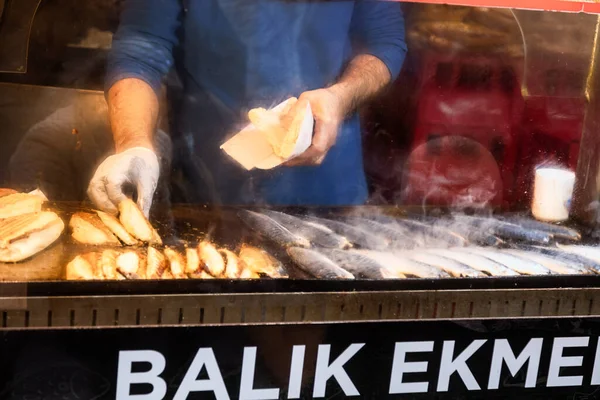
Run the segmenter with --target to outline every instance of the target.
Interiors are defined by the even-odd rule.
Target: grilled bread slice
[[[58,239],[64,230],[64,223],[55,213],[50,212],[46,213],[38,213],[36,219],[30,223],[30,230],[18,223],[19,222],[11,219],[11,224],[20,225],[18,229],[14,231],[10,229],[4,230],[2,240],[6,246],[0,249],[0,262],[17,262],[22,261],[40,252],[48,247]],[[31,216],[23,216],[28,220]]]
[[[126,245],[133,246],[138,244],[138,241],[132,236],[127,231],[116,217],[101,211],[95,211],[100,219],[117,238]]]
[[[15,193],[0,197],[0,219],[5,219],[25,214],[40,212],[44,201],[42,197],[33,194]]]
[[[156,231],[133,200],[129,199],[126,199],[119,204],[119,218],[121,223],[130,234],[140,240],[152,244],[162,244],[162,240]]]
[[[72,231],[72,237],[77,241],[84,244],[97,245],[120,245],[121,243],[108,227],[104,224],[100,218],[95,214],[83,212],[77,212],[72,217],[69,224]]]

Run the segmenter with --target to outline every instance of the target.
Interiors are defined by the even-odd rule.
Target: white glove
[[[118,204],[126,198],[123,189],[123,184],[131,184],[137,188],[137,203],[144,214],[148,217],[159,176],[159,164],[157,156],[152,150],[142,147],[136,147],[106,158],[97,169],[88,187],[87,194],[94,204],[101,209],[108,212],[116,213]]]

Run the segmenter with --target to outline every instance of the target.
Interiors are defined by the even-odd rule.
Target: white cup
[[[539,220],[549,222],[558,222],[567,220],[569,217],[569,213],[575,180],[575,173],[567,169],[555,168],[538,168],[535,172],[535,176],[532,207],[532,212],[534,217]]]

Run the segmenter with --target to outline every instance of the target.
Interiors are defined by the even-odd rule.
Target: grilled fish
[[[186,277],[184,272],[186,268],[186,263],[182,254],[175,250],[168,247],[164,249],[164,253],[169,263],[170,271],[175,279],[182,279]]]
[[[374,260],[387,269],[408,276],[412,276],[420,278],[443,278],[451,276],[448,273],[442,270],[420,262],[411,259],[405,256],[395,253],[366,250],[351,250]]]
[[[303,218],[309,222],[323,225],[337,233],[345,237],[353,244],[363,249],[378,250],[383,250],[389,248],[390,241],[386,238],[373,235],[363,229],[353,226],[343,222],[308,216]]]
[[[422,239],[426,246],[430,246],[433,244],[441,244],[445,247],[464,246],[468,245],[468,240],[460,234],[451,230],[438,226],[428,225],[422,222],[409,219],[396,219],[396,223],[407,228],[414,232],[418,232],[422,234]]]
[[[325,256],[313,250],[296,247],[291,247],[287,249],[288,254],[295,263],[304,271],[316,278],[329,279],[354,279],[354,275],[339,266]]]
[[[119,203],[119,219],[125,229],[134,237],[144,242],[151,244],[162,244],[162,240],[156,231],[133,200],[127,198]]]
[[[466,253],[444,249],[426,249],[427,252],[435,254],[452,259],[480,271],[492,276],[517,276],[519,274],[513,270],[503,265],[483,256],[476,254]]]
[[[527,229],[517,225],[491,218],[486,218],[467,216],[459,216],[456,220],[464,221],[473,225],[475,228],[480,229],[485,232],[488,232],[506,239],[509,239],[539,244],[548,244],[553,240],[553,235],[547,232],[531,229]]]
[[[585,268],[595,273],[596,274],[600,274],[600,264],[593,260],[575,253],[565,251],[559,248],[554,248],[535,246],[530,248],[526,248],[526,250],[538,251],[539,252],[546,255],[557,258],[558,260],[563,261],[570,265],[576,264],[580,264],[585,266]]]
[[[576,230],[564,226],[556,225],[522,217],[503,217],[502,220],[519,226],[526,229],[531,229],[549,233],[555,237],[570,240],[579,241],[581,238],[581,234]]]
[[[168,269],[168,265],[166,257],[163,253],[152,246],[148,246],[147,256],[146,277],[149,279],[158,279],[162,278],[165,273]]]
[[[133,246],[138,244],[138,241],[134,237],[130,235],[117,218],[112,215],[106,213],[101,211],[96,211],[97,215],[104,224],[120,241],[126,245]]]
[[[101,252],[100,263],[104,278],[111,280],[117,280],[117,267],[116,260],[119,254],[116,250],[108,249]]]
[[[395,270],[390,270],[377,262],[377,261],[362,254],[336,249],[321,249],[320,252],[342,268],[348,271],[358,278],[373,279],[391,279],[406,278],[405,275]]]
[[[274,278],[287,278],[288,276],[284,269],[282,264],[275,258],[265,251],[255,247],[243,244],[239,252],[239,261],[243,264],[242,271],[246,270],[258,275],[265,275]]]
[[[262,213],[273,219],[291,232],[297,236],[306,238],[313,244],[318,247],[343,249],[350,247],[349,241],[344,237],[337,234],[329,229],[324,229],[316,225],[308,223],[299,218],[280,212],[269,210],[264,210]]]
[[[223,258],[219,252],[213,244],[207,241],[201,241],[198,246],[198,254],[200,259],[200,263],[208,273],[215,277],[221,276],[225,271],[225,262]]]
[[[72,235],[73,239],[80,243],[92,245],[108,245],[119,246],[121,243],[108,227],[104,224],[100,218],[95,214],[83,212],[77,212],[70,218],[69,226],[72,231]]]
[[[482,272],[474,269],[464,264],[453,259],[431,253],[421,252],[410,252],[405,255],[414,260],[440,269],[455,277],[481,277],[486,276]]]
[[[417,242],[410,237],[410,232],[398,226],[394,227],[394,226],[384,224],[379,222],[364,218],[356,217],[347,217],[342,220],[348,224],[361,229],[367,232],[371,235],[389,240],[389,247],[396,249],[412,249],[417,247]]]
[[[116,261],[117,271],[122,274],[125,278],[130,279],[142,279],[138,271],[140,268],[140,258],[137,252],[133,251],[127,251],[118,255]]]
[[[186,264],[185,273],[189,275],[197,273],[200,269],[201,264],[200,263],[200,258],[198,252],[196,248],[186,248],[185,254],[186,260]]]
[[[457,251],[461,250],[465,252],[477,254],[484,256],[504,265],[509,268],[512,269],[521,274],[528,275],[543,275],[552,274],[552,271],[540,264],[511,254],[501,252],[494,249],[470,247],[456,249]]]
[[[243,210],[237,213],[239,217],[248,227],[272,241],[283,247],[288,247],[292,246],[309,248],[310,244],[309,240],[293,233],[271,218],[265,215],[255,212],[247,210]]]
[[[558,274],[584,274],[589,272],[584,266],[577,267],[543,254],[520,250],[510,249],[503,250],[503,252],[507,253],[530,260],[542,265],[552,271]]]
[[[557,247],[564,251],[582,256],[583,257],[594,261],[595,262],[600,263],[600,248],[593,246],[588,246],[566,245],[562,245],[558,244]]]
[[[226,266],[224,275],[226,278],[233,279],[239,278],[241,273],[241,269],[240,262],[236,254],[226,249],[220,249],[219,251],[222,255],[226,262]]]
[[[94,273],[92,265],[81,255],[78,255],[71,261],[67,264],[66,271],[66,280],[94,280]]]

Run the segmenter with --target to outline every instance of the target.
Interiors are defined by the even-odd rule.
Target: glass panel
[[[35,197],[0,197],[0,260],[23,262],[22,269],[0,263],[0,280],[63,279],[68,269],[72,279],[230,278],[290,275],[295,278],[389,278],[493,275],[498,272],[480,271],[465,260],[439,266],[441,256],[431,249],[477,246],[493,259],[500,248],[575,240],[578,234],[561,227],[535,224],[535,219],[571,225],[595,223],[597,157],[595,136],[597,15],[377,1],[213,0],[200,2],[168,0],[123,1],[27,0],[1,1],[0,38],[0,185],[24,193],[39,189],[48,200],[42,208],[56,212],[65,225],[61,238],[50,241],[57,223],[49,214],[29,215],[41,209]],[[561,255],[564,265],[550,267],[539,259],[527,267],[510,265],[509,273],[586,272],[597,267],[595,254],[584,253],[586,260]],[[567,215],[572,200],[594,216]],[[493,212],[502,218],[519,216],[520,226],[487,217]],[[28,215],[17,232],[12,232],[15,214]],[[572,196],[575,173],[580,190]]]

